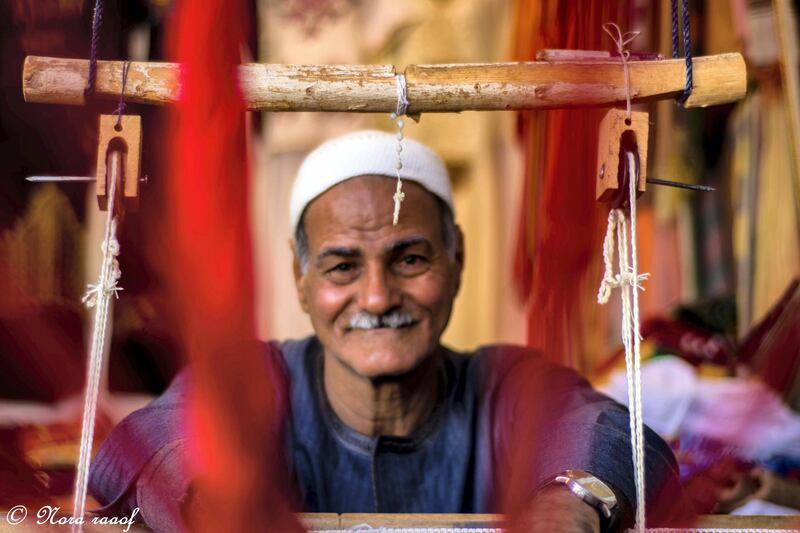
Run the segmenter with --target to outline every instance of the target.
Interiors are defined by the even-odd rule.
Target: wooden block
[[[632,111],[630,122],[626,121],[627,115],[625,110],[614,108],[609,110],[600,123],[598,143],[598,151],[596,179],[596,198],[600,201],[614,201],[628,195],[628,190],[620,191],[620,179],[619,172],[620,150],[623,135],[627,132],[634,136],[639,157],[639,164],[638,197],[646,190],[647,152],[649,124],[647,112],[639,111]]]
[[[124,199],[125,210],[135,211],[138,207],[142,136],[141,117],[137,115],[122,115],[121,120],[121,127],[118,132],[115,128],[117,121],[117,115],[100,115],[96,178],[96,192],[100,209],[106,211],[109,180],[112,175],[119,174],[114,168],[110,168],[111,152],[120,152],[122,160],[121,165],[122,172],[118,179],[116,195],[118,199]]]

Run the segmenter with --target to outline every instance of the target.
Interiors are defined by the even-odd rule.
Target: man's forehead
[[[306,211],[307,215],[314,213],[322,213],[332,220],[355,217],[374,217],[382,220],[387,215],[391,221],[394,207],[394,195],[396,191],[396,179],[385,176],[373,175],[363,175],[346,180],[330,188],[312,201]],[[437,205],[436,196],[417,183],[404,180],[402,187],[405,198],[401,205],[401,217],[405,213],[413,217],[420,208],[430,214],[429,207]]]
[[[405,198],[402,204],[398,225],[394,226],[392,222],[396,181],[392,178],[370,175],[356,177],[338,184],[325,192],[308,205],[304,219],[305,230],[310,240],[314,240],[311,234],[324,238],[341,234],[356,238],[360,235],[380,233],[381,237],[399,239],[414,233],[427,234],[437,229],[439,222],[437,197],[418,184],[411,182],[403,182]]]

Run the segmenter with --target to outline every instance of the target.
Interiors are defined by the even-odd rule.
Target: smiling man
[[[635,501],[626,409],[596,392],[574,372],[551,364],[524,347],[484,346],[471,353],[456,353],[439,343],[459,288],[464,261],[463,237],[455,223],[449,177],[441,159],[431,149],[411,140],[404,141],[402,177],[405,196],[397,226],[392,221],[397,151],[395,136],[368,130],[329,141],[310,154],[301,166],[291,197],[295,282],[300,303],[316,333],[307,339],[265,345],[265,354],[287,378],[280,386],[289,398],[287,464],[306,512],[454,513],[509,512],[524,530],[556,532],[612,531],[631,524]],[[104,444],[93,466],[91,485],[95,496],[113,513],[140,507],[143,517],[156,531],[180,529],[181,506],[192,480],[180,465],[185,441],[179,431],[187,382],[184,372],[161,398],[124,420]],[[659,500],[661,518],[679,502],[677,467],[668,447],[649,430],[646,437],[648,507]]]

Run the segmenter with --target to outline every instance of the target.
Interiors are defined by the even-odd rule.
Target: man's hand
[[[568,488],[562,485],[551,485],[544,488],[537,493],[524,516],[517,517],[511,525],[510,532],[518,533],[600,533],[600,519],[597,511],[570,492]]]

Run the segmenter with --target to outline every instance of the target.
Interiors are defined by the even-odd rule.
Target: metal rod
[[[24,178],[30,182],[92,182],[96,181],[96,177],[86,176],[31,176]],[[142,183],[147,184],[149,177],[146,175],[138,180]]]
[[[716,189],[713,187],[702,185],[692,184],[672,181],[654,178],[647,178],[646,182],[651,184],[667,186],[703,192],[714,192]]]
[[[87,176],[30,176],[25,178],[27,181],[34,182],[93,182],[97,179],[95,177]]]

